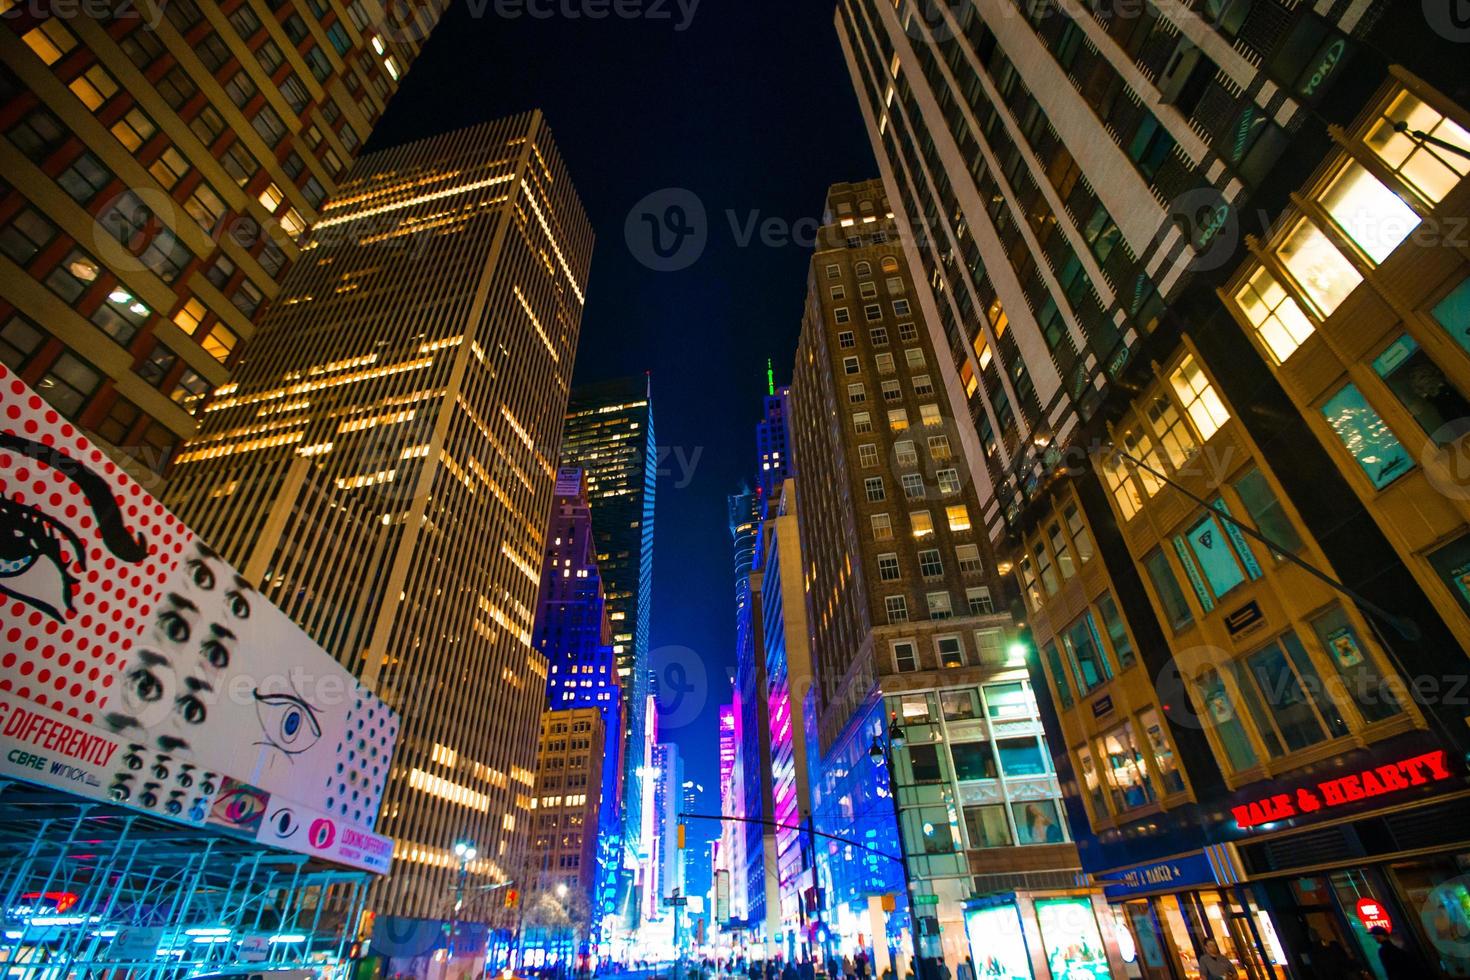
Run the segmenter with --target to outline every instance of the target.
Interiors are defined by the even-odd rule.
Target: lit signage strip
[[[1406,790],[1412,787],[1452,779],[1445,751],[1438,750],[1348,775],[1325,780],[1310,788],[1300,788],[1291,793],[1282,793],[1233,807],[1231,812],[1240,828],[1247,829],[1277,821],[1330,809]]]

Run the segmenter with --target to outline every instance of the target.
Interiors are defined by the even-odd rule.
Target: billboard
[[[391,841],[372,833],[398,729],[398,717],[178,520],[7,369],[0,364],[0,666],[0,773],[197,825],[210,825],[275,846],[382,873],[389,869]]]

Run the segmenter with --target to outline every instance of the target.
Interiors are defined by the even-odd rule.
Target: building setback
[[[1028,666],[1039,691],[1085,868],[1105,885],[1118,925],[1147,956],[1146,976],[1189,975],[1211,939],[1244,976],[1275,976],[1304,962],[1346,973],[1378,970],[1379,951],[1367,925],[1387,920],[1397,941],[1452,976],[1466,968],[1449,923],[1464,898],[1466,710],[1435,693],[1463,680],[1470,641],[1470,518],[1463,476],[1463,418],[1470,413],[1470,264],[1463,239],[1445,233],[1470,210],[1470,126],[1460,47],[1448,26],[1392,3],[1143,5],[1136,16],[1107,18],[1076,4],[953,4],[928,21],[868,0],[846,0],[837,12],[838,31],[937,339],[950,352],[949,399],[972,419],[986,527],[1020,584],[1033,642]]]
[[[11,7],[0,30],[0,157],[6,177],[0,220],[0,359],[136,473],[156,485],[182,441],[195,433],[209,392],[226,383],[318,219],[446,5],[440,1],[382,6],[370,0],[267,3],[263,0],[116,1],[89,6],[84,17],[39,13],[43,7]]]
[[[547,677],[546,660],[532,645],[532,631],[561,435],[593,235],[543,118],[533,112],[373,153],[356,163],[264,321],[248,364],[207,408],[203,430],[178,457],[169,497],[179,513],[328,650],[403,714],[403,732],[379,827],[396,841],[395,872],[377,887],[370,906],[383,915],[440,917],[457,868],[451,845],[469,837],[482,856],[470,865],[471,881],[505,880],[519,864],[530,820],[537,731]]]

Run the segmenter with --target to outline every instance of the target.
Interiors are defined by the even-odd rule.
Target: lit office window
[[[1307,218],[1302,218],[1275,253],[1324,317],[1330,316],[1361,282],[1361,274],[1322,231]]]
[[[1359,164],[1353,162],[1327,189],[1319,201],[1338,225],[1375,263],[1382,263],[1420,224],[1420,218],[1402,199]]]
[[[1230,414],[1195,359],[1192,355],[1185,357],[1171,376],[1171,383],[1187,414],[1194,425],[1201,440],[1208,440],[1230,418]]]
[[[1419,131],[1470,152],[1470,133],[1410,93],[1404,91],[1395,98],[1381,120],[1374,125],[1366,137],[1365,144],[1406,182],[1433,204],[1442,200],[1470,170],[1470,158],[1431,145],[1407,132],[1395,132],[1396,124],[1405,123],[1410,131]]]
[[[1284,362],[1314,332],[1314,327],[1294,298],[1268,269],[1261,268],[1237,291],[1235,299],[1252,328],[1277,364]]]

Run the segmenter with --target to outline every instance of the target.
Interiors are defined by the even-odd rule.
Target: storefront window
[[[1163,940],[1149,903],[1145,900],[1126,903],[1124,910],[1135,943],[1144,980],[1162,980],[1171,977]]]
[[[996,744],[999,756],[1002,773],[1007,776],[1019,776],[1042,775],[1050,771],[1048,761],[1036,737],[998,739]]]
[[[1470,159],[1420,139],[1411,133],[1421,131],[1440,141],[1470,150],[1470,133],[1408,91],[1396,96],[1383,118],[1377,122],[1365,139],[1366,145],[1403,179],[1432,203],[1437,203],[1452,190],[1470,169]],[[1401,122],[1408,130],[1400,133],[1396,127]]]
[[[1461,855],[1395,865],[1390,870],[1409,907],[1416,909],[1430,961],[1438,960],[1442,970],[1449,976],[1463,977],[1470,976],[1470,894],[1465,872],[1470,869],[1470,855]]]
[[[1202,721],[1214,730],[1222,749],[1225,753],[1230,771],[1237,772],[1254,767],[1258,764],[1256,753],[1229,697],[1219,673],[1213,669],[1208,669],[1194,682],[1202,712]]]
[[[1190,625],[1193,621],[1192,613],[1165,554],[1162,550],[1156,549],[1144,559],[1144,564],[1168,620],[1176,631]]]
[[[1159,714],[1153,708],[1138,715],[1138,721],[1146,736],[1155,764],[1165,794],[1184,791],[1184,783],[1175,755],[1167,734],[1163,729]]]
[[[1107,957],[1090,901],[1086,898],[1037,899],[1034,905],[1042,937],[1043,949],[1052,977],[1072,980],[1093,977],[1097,980],[1112,980]]]
[[[1277,250],[1276,254],[1324,317],[1331,315],[1361,282],[1361,274],[1322,231],[1309,218],[1302,218],[1287,238]]]
[[[997,767],[989,741],[952,743],[950,747],[954,762],[956,778],[961,780],[997,778]]]
[[[1449,425],[1470,416],[1470,403],[1452,384],[1412,337],[1403,334],[1373,361],[1374,370],[1421,427],[1442,446],[1452,442],[1463,432],[1459,426]]]
[[[1033,974],[1016,904],[1005,904],[987,908],[967,910],[965,914],[966,931],[972,957],[974,975],[985,980],[1032,980]]]
[[[1143,755],[1135,739],[1131,723],[1125,723],[1102,737],[1101,744],[1115,809],[1121,812],[1137,808],[1155,801],[1156,795]]]
[[[1359,164],[1354,161],[1333,183],[1321,198],[1321,204],[1343,231],[1376,263],[1381,263],[1407,238],[1420,223],[1420,217],[1401,198]]]
[[[1413,467],[1413,461],[1394,433],[1366,400],[1356,385],[1348,383],[1322,405],[1322,413],[1338,438],[1356,460],[1375,487],[1381,490]]]
[[[994,805],[972,806],[964,807],[964,816],[970,847],[981,848],[1011,846],[1013,842],[1004,806],[999,804]]]
[[[1178,958],[1185,977],[1195,980],[1201,976],[1196,953],[1179,901],[1174,895],[1163,895],[1154,900],[1160,921]]]
[[[1401,707],[1393,692],[1388,688],[1357,631],[1341,607],[1335,606],[1328,612],[1312,621],[1313,629],[1350,697],[1368,722],[1379,721],[1400,714]]]
[[[1111,668],[1103,654],[1092,615],[1088,611],[1063,633],[1063,642],[1072,659],[1079,690],[1083,694],[1096,688],[1113,676]]]
[[[961,721],[974,719],[979,716],[977,693],[974,689],[964,689],[940,692],[940,703],[942,712],[946,721]]]
[[[1056,804],[1053,800],[1040,800],[1028,802],[1016,802],[1011,805],[1020,844],[1047,844],[1064,842],[1064,837],[1061,827]]]

